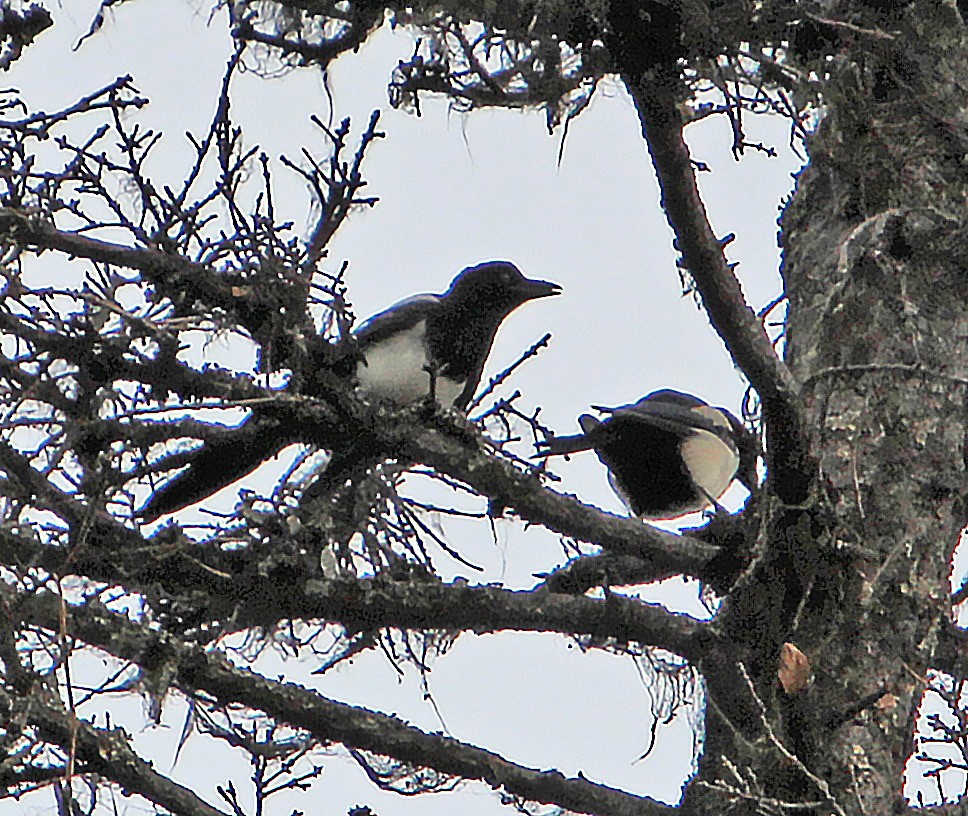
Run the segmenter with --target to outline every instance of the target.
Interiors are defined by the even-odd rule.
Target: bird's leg
[[[437,404],[437,397],[436,392],[439,367],[432,362],[424,366],[424,370],[428,373],[429,379],[429,387],[427,396],[423,402],[423,406],[427,413],[427,418],[431,417],[436,412]]]
[[[429,380],[428,401],[432,403],[436,401],[436,388],[437,382],[438,368],[434,363],[429,363],[424,366],[424,370],[429,374]]]

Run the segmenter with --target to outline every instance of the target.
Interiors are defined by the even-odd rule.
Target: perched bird
[[[553,438],[540,445],[539,456],[558,455],[593,449],[609,471],[609,483],[634,515],[650,519],[666,519],[718,505],[717,500],[736,477],[752,492],[756,484],[756,463],[758,448],[756,440],[729,411],[711,406],[695,396],[668,389],[652,392],[634,404],[615,408],[592,407],[609,416],[603,421],[585,413],[579,419],[583,434]]]
[[[500,324],[511,312],[529,300],[561,293],[558,284],[526,278],[515,265],[505,261],[493,261],[462,269],[444,294],[423,294],[413,296],[368,319],[354,334],[359,356],[355,374],[359,393],[370,399],[385,400],[404,405],[430,399],[450,408],[466,409],[478,387],[483,368]],[[361,476],[384,454],[365,436],[350,442],[345,448],[334,450],[325,470],[304,494],[304,500],[331,493],[348,479]]]
[[[526,278],[511,262],[492,261],[464,269],[442,295],[425,294],[411,297],[370,318],[353,334],[358,354],[346,356],[328,367],[332,347],[319,337],[319,367],[339,377],[353,378],[363,397],[408,404],[431,397],[443,405],[465,409],[478,386],[486,359],[501,322],[519,306],[531,299],[558,294],[560,289],[556,284]],[[309,430],[282,425],[264,410],[257,410],[241,428],[228,431],[224,439],[208,440],[203,447],[185,457],[191,468],[156,491],[141,512],[142,518],[153,519],[201,499],[239,478],[292,442],[313,440]],[[306,495],[325,493],[379,461],[382,450],[363,433],[332,452],[327,468]]]
[[[500,324],[514,310],[529,300],[559,294],[561,289],[555,284],[525,277],[517,267],[507,261],[492,261],[464,269],[442,295],[425,294],[413,296],[370,318],[354,334],[361,357],[355,372],[359,390],[365,397],[409,404],[429,397],[446,406],[466,407],[478,386],[485,362]]]

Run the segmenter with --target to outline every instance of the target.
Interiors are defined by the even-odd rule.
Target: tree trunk
[[[733,787],[731,814],[770,812],[769,802],[819,802],[816,813],[885,814],[906,811],[902,788],[918,705],[950,615],[948,579],[952,554],[966,520],[965,477],[966,397],[968,390],[968,215],[965,208],[968,131],[956,112],[963,109],[966,47],[963,25],[952,3],[930,2],[885,20],[883,29],[850,32],[850,48],[832,61],[823,122],[810,141],[810,160],[783,215],[784,278],[789,302],[785,357],[801,385],[812,452],[820,467],[820,488],[804,508],[760,508],[773,547],[742,580],[724,610],[722,624],[764,702],[766,715],[752,728],[716,710],[716,682],[712,676],[706,754],[701,774],[686,800],[693,813],[713,813],[708,784]],[[805,690],[788,696],[777,686],[775,675],[778,639],[794,643],[809,658],[814,680]],[[849,21],[860,4],[843,3],[828,16]],[[765,626],[777,636],[744,640],[744,634]],[[777,743],[796,754],[796,761],[783,754]],[[727,755],[743,783],[721,759]]]

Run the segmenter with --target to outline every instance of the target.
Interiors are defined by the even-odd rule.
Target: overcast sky
[[[308,116],[351,118],[358,137],[374,107],[383,110],[380,127],[388,137],[374,145],[362,169],[379,206],[353,215],[332,242],[326,265],[332,272],[349,260],[349,296],[361,318],[417,291],[441,292],[462,267],[490,259],[509,259],[530,276],[559,282],[563,295],[528,304],[506,322],[492,352],[485,377],[504,368],[547,330],[554,335],[550,346],[514,376],[525,406],[542,406],[542,419],[562,434],[576,431],[576,417],[590,405],[631,403],[649,391],[671,386],[739,412],[745,385],[694,298],[682,296],[669,229],[659,205],[656,183],[631,102],[616,81],[604,81],[588,111],[571,124],[559,166],[560,130],[549,138],[541,112],[482,111],[466,116],[449,112],[446,102],[426,100],[421,119],[388,107],[385,83],[395,62],[413,52],[412,35],[381,29],[359,53],[342,56],[330,70],[332,110],[318,69],[302,69],[268,81],[248,72],[236,80],[232,117],[270,155],[297,158],[303,146],[320,155],[325,147]],[[560,636],[523,634],[480,637],[465,635],[435,664],[428,682],[444,724],[422,694],[418,676],[410,670],[401,678],[383,655],[373,652],[322,678],[307,675],[319,658],[284,665],[271,654],[259,666],[272,677],[283,672],[337,699],[397,714],[427,730],[442,730],[533,767],[553,767],[674,803],[686,778],[693,734],[685,716],[660,729],[657,748],[643,761],[652,720],[651,701],[632,660],[595,651],[584,653]],[[166,134],[153,166],[157,179],[174,185],[193,157],[183,132],[203,133],[212,115],[231,44],[222,14],[209,21],[208,3],[173,0],[125,4],[109,14],[104,28],[75,51],[71,48],[92,20],[96,3],[74,1],[50,8],[57,22],[4,79],[21,90],[31,108],[55,109],[129,72],[152,105],[132,116]],[[784,121],[750,121],[750,138],[776,145],[780,157],[771,160],[755,153],[736,163],[730,153],[727,121],[712,119],[687,130],[694,156],[713,168],[699,178],[715,231],[737,235],[729,250],[751,305],[758,309],[780,293],[776,233],[779,202],[790,190],[799,159],[786,148],[788,128]],[[500,521],[495,542],[487,525],[446,523],[451,544],[486,569],[479,575],[444,557],[438,558],[439,573],[524,588],[564,559],[556,536]],[[459,806],[450,795],[408,799],[378,792],[351,762],[329,759],[311,810],[336,814],[365,801],[382,816],[393,814],[507,813],[484,785],[465,785]],[[219,804],[212,791],[231,774],[244,790],[247,771],[194,735],[183,750],[174,775]],[[114,714],[168,772],[185,713],[180,700],[169,701],[163,727],[147,726],[139,700],[131,698]],[[594,454],[582,454],[556,465],[564,490],[611,511],[624,512]],[[299,179],[274,160],[277,211],[306,231],[312,220],[307,192]],[[702,614],[695,586],[676,581],[646,596],[663,598],[671,607]],[[50,793],[26,803],[0,803],[0,813],[46,812]],[[296,798],[271,800],[273,814],[305,803]],[[730,496],[734,507],[744,496],[739,488]]]

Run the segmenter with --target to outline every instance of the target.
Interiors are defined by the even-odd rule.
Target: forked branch
[[[676,808],[591,781],[581,776],[568,778],[556,771],[540,771],[507,761],[497,754],[445,736],[424,733],[397,718],[330,700],[300,685],[270,680],[250,671],[234,668],[222,656],[182,644],[132,623],[95,603],[72,609],[72,632],[79,638],[118,657],[147,665],[148,670],[162,662],[173,670],[179,686],[212,694],[224,704],[238,703],[310,733],[318,742],[335,742],[465,779],[476,779],[530,801],[557,804],[569,810],[584,813],[613,813],[634,816],[665,816],[676,812]],[[52,596],[33,596],[31,613],[41,626],[59,626],[59,606]]]

